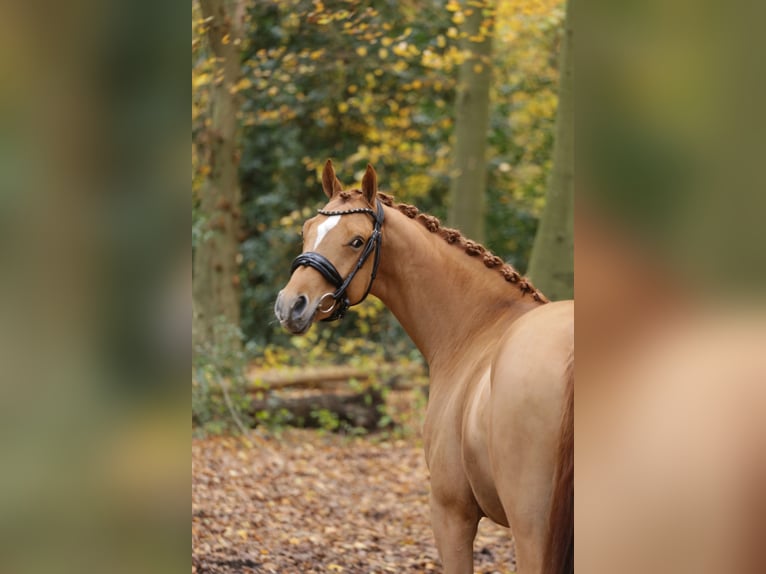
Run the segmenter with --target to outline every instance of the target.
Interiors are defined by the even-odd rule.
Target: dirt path
[[[243,439],[226,437],[193,441],[192,450],[192,571],[201,574],[247,572],[293,574],[336,572],[355,573],[411,572],[442,572],[429,525],[428,502],[428,476],[421,447],[416,438],[386,441],[373,437],[351,438],[303,430],[288,430],[276,441],[253,433],[247,445]],[[474,547],[476,573],[513,573],[512,546],[507,530],[484,519]]]

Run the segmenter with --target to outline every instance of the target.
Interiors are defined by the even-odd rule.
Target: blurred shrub
[[[383,352],[378,343],[359,337],[342,338],[336,342],[327,339],[332,329],[313,330],[303,337],[292,337],[287,345],[269,345],[261,350],[252,344],[242,349],[240,330],[222,320],[215,326],[217,343],[204,343],[195,349],[193,364],[192,389],[192,424],[197,435],[239,433],[247,435],[249,428],[262,425],[270,432],[278,434],[287,426],[310,427],[349,434],[362,434],[370,430],[384,429],[393,423],[386,402],[390,387],[386,375],[377,376],[375,367],[381,364],[404,364],[422,359],[414,350],[407,356],[394,357]],[[361,400],[366,412],[361,413],[352,406],[339,413],[314,404],[308,412],[302,403],[295,412],[288,410],[285,398],[257,380],[251,381],[247,374],[249,365],[270,369],[291,366],[308,366],[327,362],[327,357],[344,357],[344,361],[372,373],[364,383],[353,379],[348,384],[349,390]],[[378,310],[383,305],[376,300]],[[400,348],[405,345],[400,339]]]
[[[239,330],[222,321],[214,327],[220,332],[212,339],[221,341],[221,344],[207,343],[199,346],[193,354],[192,399],[192,422],[200,434],[208,433],[219,434],[223,432],[238,431],[244,433],[253,423],[249,407],[250,399],[246,391],[247,380],[245,374],[247,363],[246,355],[238,343],[242,336]]]

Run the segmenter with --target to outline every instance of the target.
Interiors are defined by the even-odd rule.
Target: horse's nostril
[[[294,318],[298,318],[302,314],[305,309],[308,302],[308,298],[304,295],[298,296],[293,304],[291,311],[291,316]]]

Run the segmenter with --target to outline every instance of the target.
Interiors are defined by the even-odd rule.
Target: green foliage
[[[292,425],[299,426],[303,426],[306,421],[295,420],[294,416],[286,409],[282,408],[275,411],[261,410],[255,412],[254,417],[254,424],[261,425],[265,427],[273,435],[280,435],[283,430],[288,426]]]
[[[338,415],[326,409],[317,409],[312,412],[312,417],[317,419],[321,428],[330,431],[336,431],[341,425]]]
[[[402,1],[362,3],[354,0],[270,0],[250,4],[248,32],[241,46],[242,79],[235,88],[242,96],[240,173],[243,196],[241,257],[242,327],[246,340],[258,345],[264,364],[279,356],[275,365],[326,362],[329,357],[397,361],[414,355],[412,344],[392,316],[373,298],[351,311],[341,324],[316,325],[302,341],[285,334],[275,323],[272,309],[276,294],[288,279],[290,262],[300,251],[299,227],[324,201],[319,178],[321,164],[330,156],[344,185],[357,185],[367,161],[375,165],[383,189],[393,193],[398,200],[417,204],[421,209],[444,219],[451,161],[456,73],[463,56],[458,47],[458,25],[475,3]],[[542,206],[550,158],[556,99],[556,57],[563,11],[559,0],[516,0],[498,3],[488,157],[487,242],[493,251],[523,271],[532,243]],[[200,32],[205,25],[193,9],[193,193],[207,168],[206,152],[207,92],[216,80]],[[203,229],[196,214],[193,238]]]
[[[199,434],[220,434],[224,432],[243,432],[253,424],[247,408],[250,400],[245,390],[246,384],[245,369],[247,362],[245,353],[241,350],[241,346],[232,343],[241,339],[242,335],[239,329],[220,320],[214,327],[218,344],[206,343],[194,349],[193,358],[192,399],[192,420]]]

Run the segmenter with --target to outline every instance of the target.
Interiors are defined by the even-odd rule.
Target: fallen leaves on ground
[[[304,429],[290,429],[273,439],[254,431],[247,437],[221,437],[193,440],[192,451],[192,573],[268,573],[291,574],[338,572],[347,573],[442,572],[430,527],[428,505],[429,485],[423,452],[418,437],[384,440],[377,436],[348,437]],[[474,547],[476,573],[508,573],[514,570],[512,543],[507,530],[483,519]]]

